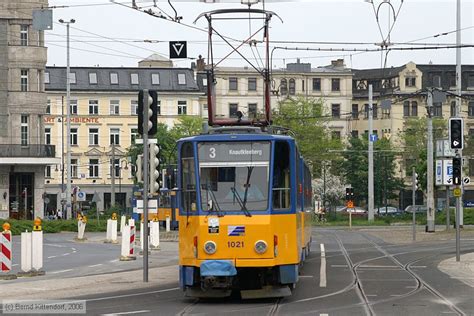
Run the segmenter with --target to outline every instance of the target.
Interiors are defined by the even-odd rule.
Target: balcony
[[[3,158],[51,158],[55,157],[55,145],[43,145],[33,144],[25,146],[18,144],[0,144],[0,157]]]

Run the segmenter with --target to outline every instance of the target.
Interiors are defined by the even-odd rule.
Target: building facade
[[[47,201],[43,196],[45,181],[44,174],[45,166],[58,163],[54,146],[45,144],[43,135],[44,127],[43,121],[46,110],[46,97],[43,78],[47,56],[47,50],[44,44],[44,32],[33,29],[33,8],[48,7],[48,0],[3,0],[0,4],[0,156],[0,212],[3,217],[30,219],[37,216],[43,217],[44,207]]]
[[[72,186],[85,193],[87,202],[96,201],[98,210],[102,211],[111,205],[111,193],[114,189],[116,203],[124,207],[130,207],[134,180],[133,173],[134,168],[128,158],[128,150],[138,136],[138,119],[137,115],[138,99],[138,91],[142,89],[153,89],[158,91],[159,107],[159,122],[172,127],[180,116],[185,115],[201,116],[199,101],[200,92],[191,69],[181,68],[165,68],[169,65],[160,58],[160,68],[152,68],[156,65],[150,57],[137,68],[71,67],[71,146]],[[46,192],[50,202],[49,211],[62,208],[64,204],[64,189],[66,181],[66,126],[66,67],[47,67],[46,72],[47,110],[48,114],[44,117],[45,130],[44,135],[45,142],[56,145],[58,157],[64,158],[58,164],[46,167]],[[112,190],[112,170],[115,170],[115,182]]]

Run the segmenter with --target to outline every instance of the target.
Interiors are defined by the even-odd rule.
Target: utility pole
[[[415,169],[415,167],[412,167],[412,239],[414,243],[416,240],[416,212],[415,208],[416,202],[417,179],[417,175]]]
[[[462,91],[461,80],[461,51],[460,47],[461,43],[461,0],[457,0],[456,15],[456,92],[457,96],[456,98],[455,117],[460,117],[461,105],[461,95]],[[460,228],[463,223],[463,211],[461,201],[461,197],[456,197],[456,260],[458,263],[460,260]],[[456,154],[461,160],[461,171],[462,169],[462,150],[456,150]],[[461,183],[461,194],[463,194],[462,189],[463,189],[462,182]]]
[[[369,84],[369,89],[368,93],[369,101],[368,117],[369,133],[368,138],[369,136],[368,151],[368,221],[374,221],[374,181],[373,176],[374,178],[373,161],[373,137],[372,139],[373,129],[373,88],[371,84]]]
[[[143,181],[144,184],[143,189],[143,208],[144,230],[143,234],[144,238],[143,243],[143,282],[148,282],[148,211],[149,177],[149,153],[148,134],[149,128],[148,124],[150,115],[149,114],[150,102],[149,98],[150,98],[148,90],[144,88],[143,93],[143,113],[138,113],[138,115],[143,115]]]
[[[433,90],[429,87],[427,97],[427,115],[428,113],[427,131],[428,135],[427,136],[427,221],[426,232],[435,232],[435,211],[434,207],[433,176],[433,125],[432,121],[433,101]]]
[[[70,120],[71,116],[70,101],[70,35],[70,24],[76,23],[74,19],[67,21],[60,19],[59,22],[66,25],[67,33],[67,65],[66,76],[67,104],[67,166],[67,177],[66,200],[66,210],[65,219],[71,218],[72,214],[71,188],[72,175],[71,174],[72,170],[71,165],[71,141],[70,137],[71,127]]]
[[[115,164],[115,137],[113,137],[112,142],[112,155],[111,174],[111,207],[114,207],[115,205],[115,173],[116,169]]]

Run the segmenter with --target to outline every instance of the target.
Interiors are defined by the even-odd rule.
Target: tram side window
[[[181,149],[181,168],[182,172],[181,185],[181,199],[183,211],[196,211],[196,197],[197,199],[196,188],[195,168],[194,159],[194,152],[193,148],[192,143],[184,143]]]
[[[290,149],[288,143],[284,141],[277,141],[275,144],[274,158],[273,165],[273,186],[272,191],[273,195],[272,200],[273,209],[290,209],[290,193],[291,189],[290,174]]]

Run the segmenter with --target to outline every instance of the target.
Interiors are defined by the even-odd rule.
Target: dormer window
[[[131,84],[134,85],[138,85],[139,83],[139,78],[137,73],[132,73],[131,76]]]
[[[186,78],[184,73],[180,73],[179,75],[178,73],[178,84],[181,85],[185,85],[186,83]]]
[[[416,77],[406,77],[405,80],[405,86],[408,87],[415,87],[416,85]]]
[[[76,84],[76,73],[72,72],[69,75],[70,84]]]
[[[118,85],[118,74],[116,73],[110,73],[110,83],[113,85]]]
[[[44,82],[45,84],[49,84],[50,82],[50,74],[49,72],[45,72],[44,75]]]
[[[160,78],[158,73],[155,73],[151,75],[152,77],[151,76],[152,81],[152,85],[158,85],[160,84],[160,80],[159,80]]]
[[[89,83],[92,84],[97,84],[97,73],[89,73]]]

